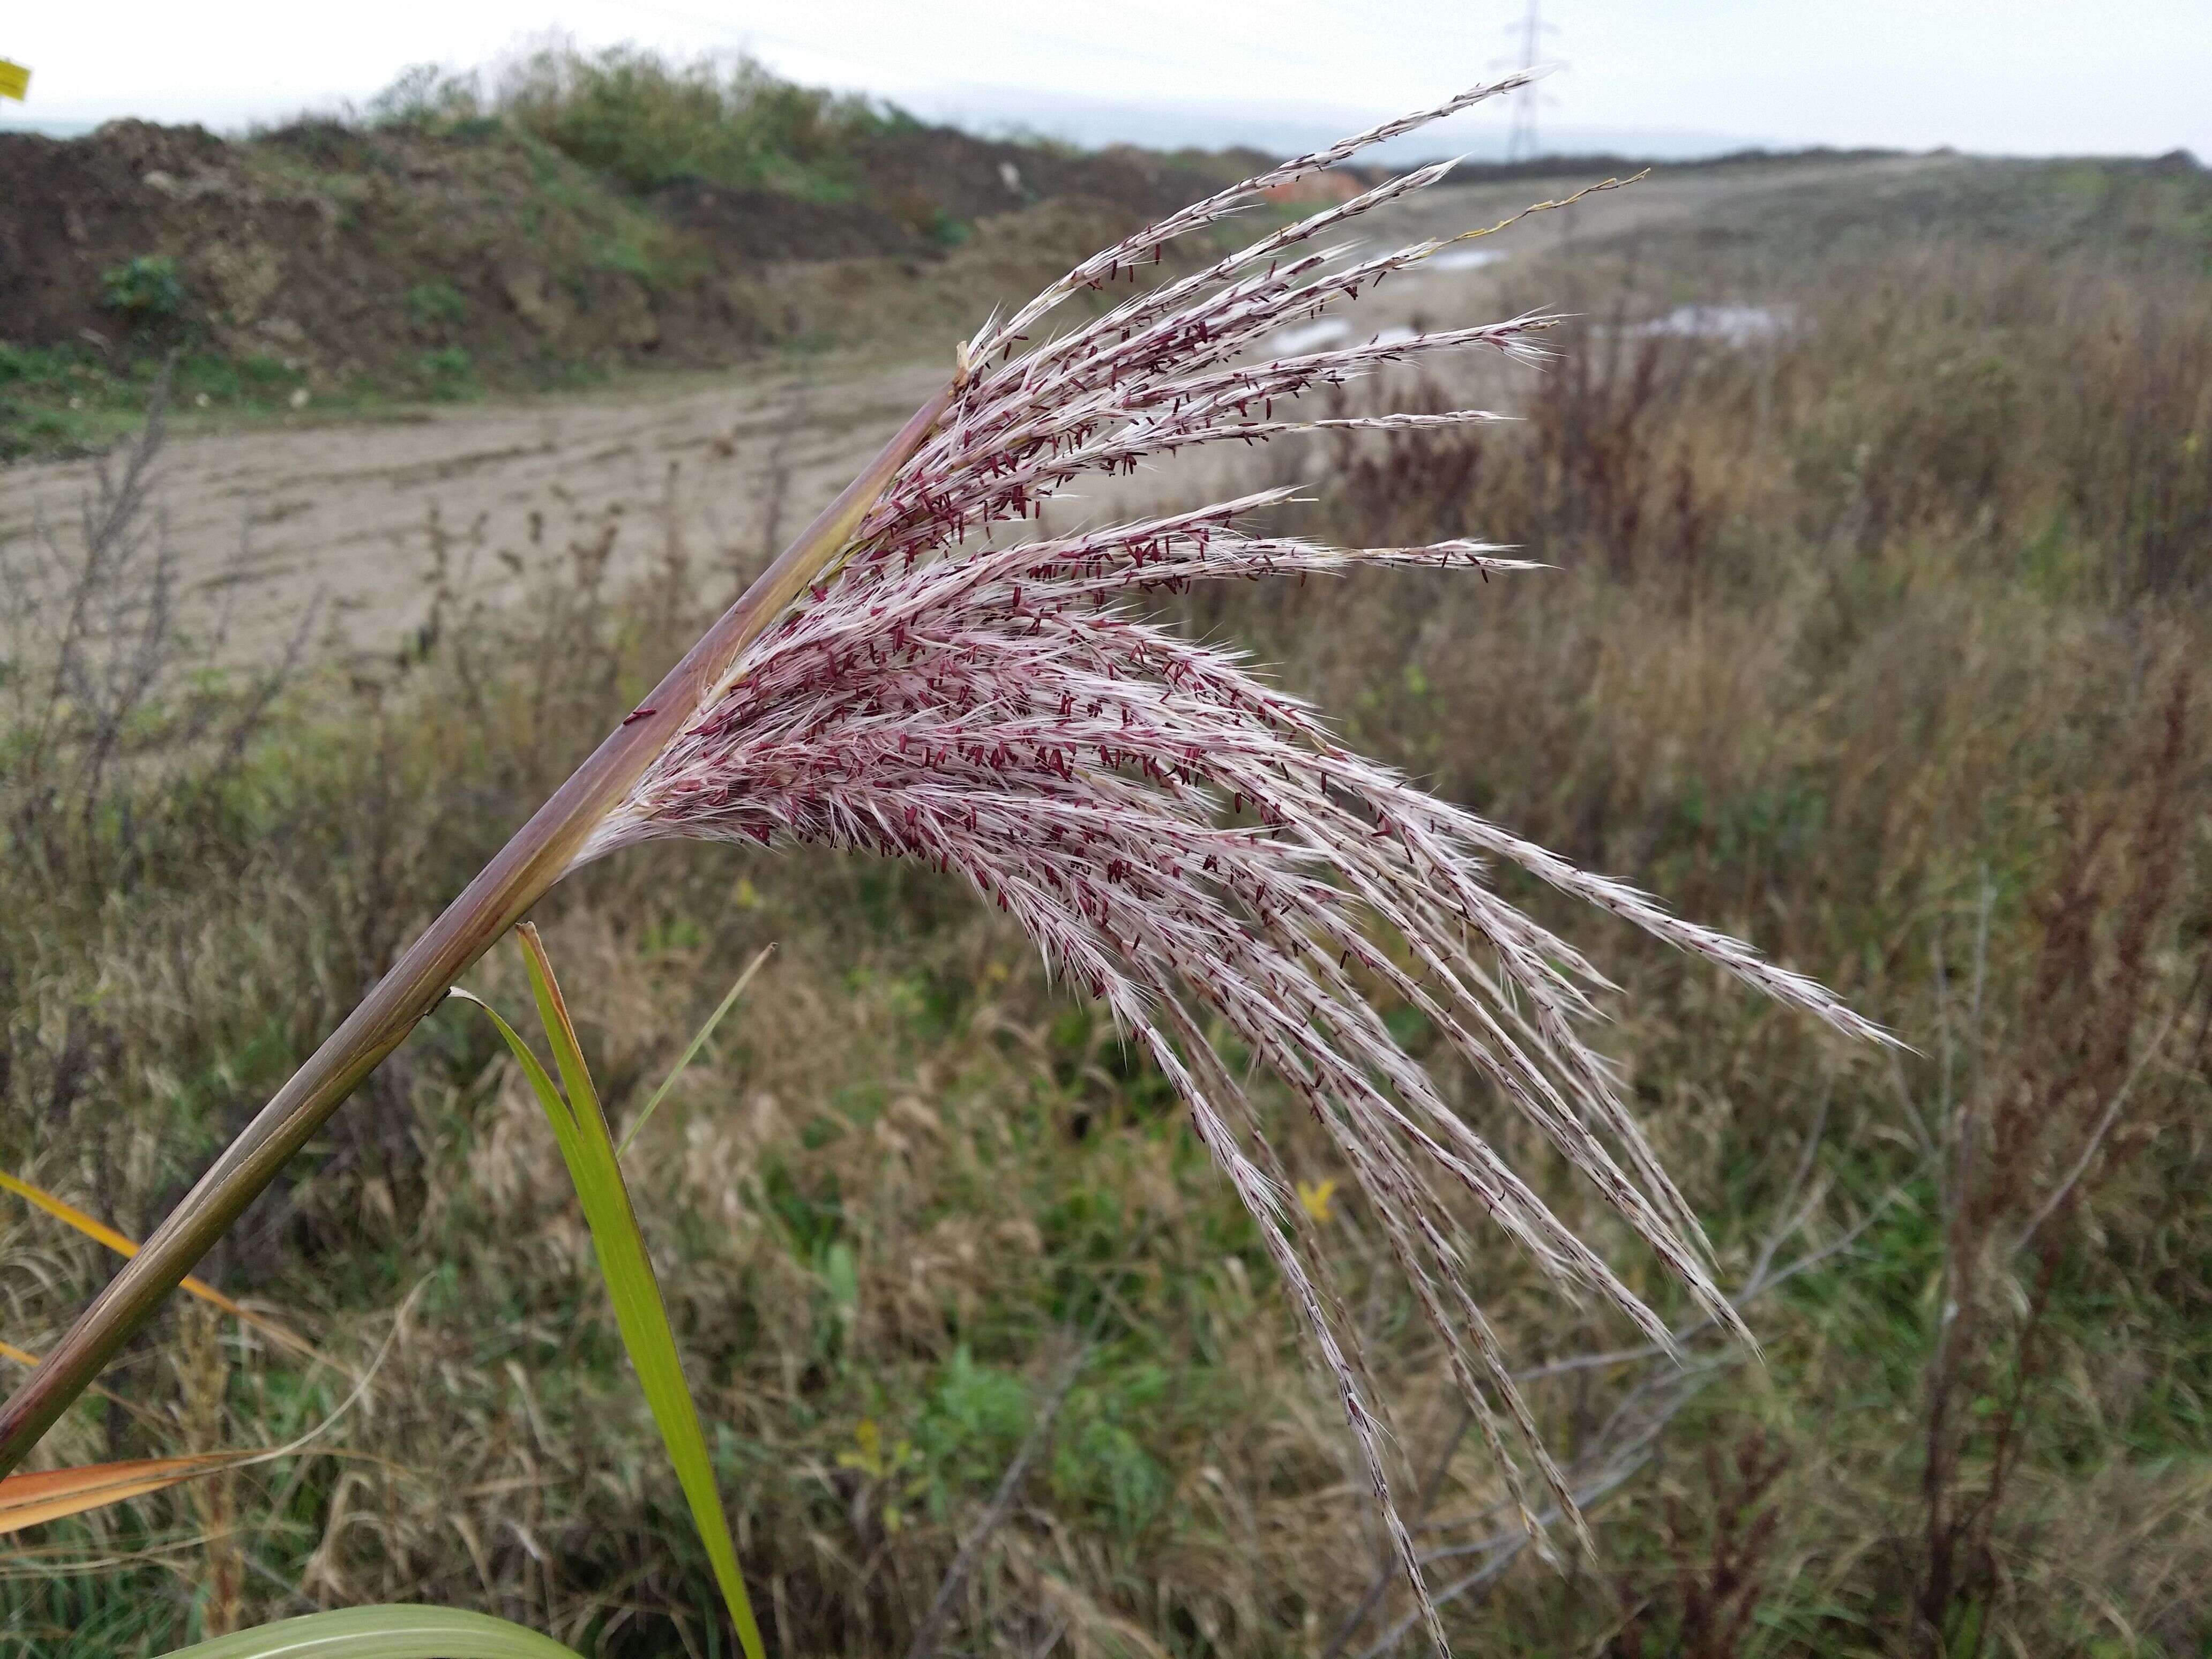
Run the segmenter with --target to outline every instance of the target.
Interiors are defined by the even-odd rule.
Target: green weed
[[[132,327],[141,327],[174,318],[182,311],[188,297],[175,261],[167,256],[142,256],[102,271],[100,279],[100,296],[101,306],[122,316]]]

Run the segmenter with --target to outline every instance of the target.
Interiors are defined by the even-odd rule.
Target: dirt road
[[[161,507],[178,560],[183,614],[199,628],[228,607],[228,655],[257,659],[281,648],[313,607],[313,654],[367,664],[388,656],[423,617],[436,580],[499,603],[523,603],[572,545],[596,546],[611,536],[614,571],[641,571],[678,537],[695,566],[750,566],[802,523],[935,386],[950,362],[949,339],[928,360],[896,364],[829,356],[699,380],[641,381],[617,392],[425,410],[401,419],[256,428],[173,438],[161,459]],[[1448,260],[1447,268],[1389,283],[1350,314],[1347,335],[1404,325],[1455,325],[1495,316],[1502,283],[1534,252],[1618,237],[1760,196],[1833,182],[1843,174],[1918,164],[1892,161],[1690,173],[1591,198],[1567,211],[1540,215],[1480,245],[1500,258]],[[1360,228],[1370,244],[1485,224],[1584,179],[1443,189],[1376,215]],[[0,471],[0,544],[73,519],[91,477],[88,463],[17,465]]]

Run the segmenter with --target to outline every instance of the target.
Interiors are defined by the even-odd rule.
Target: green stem
[[[514,836],[260,1112],[95,1299],[0,1411],[0,1476],[9,1471],[344,1099],[443,998],[453,982],[565,872],[597,825],[623,800],[652,762],[685,725],[746,647],[836,560],[892,477],[924,441],[951,396],[950,386],[925,404],[846,489],[720,617],[623,724],[617,727]]]

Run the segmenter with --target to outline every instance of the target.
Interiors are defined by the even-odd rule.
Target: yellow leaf
[[[139,1243],[84,1212],[37,1187],[4,1171],[0,1171],[0,1189],[10,1192],[125,1258],[137,1255]],[[198,1278],[187,1275],[180,1281],[182,1289],[308,1358],[320,1361],[323,1358],[311,1344],[278,1322],[252,1312]]]
[[[128,1461],[11,1475],[0,1480],[0,1535],[160,1490],[209,1472],[295,1455],[321,1435],[360,1398],[394,1339],[389,1337],[367,1376],[357,1378],[352,1392],[324,1422],[283,1444],[254,1449],[212,1451],[180,1456]],[[89,1390],[143,1418],[151,1416],[145,1407],[94,1383]],[[27,1364],[39,1364],[39,1356],[0,1342],[0,1354]],[[420,1284],[402,1305],[401,1323],[422,1287]]]
[[[880,1429],[873,1419],[866,1419],[859,1423],[854,1431],[855,1449],[839,1454],[836,1460],[837,1467],[853,1469],[879,1480],[886,1472],[881,1443]]]
[[[245,1452],[214,1452],[187,1456],[137,1460],[11,1475],[0,1481],[0,1535],[161,1490],[254,1455]]]
[[[1339,1183],[1334,1177],[1316,1182],[1301,1181],[1297,1183],[1297,1193],[1302,1206],[1315,1223],[1326,1225],[1332,1218],[1334,1199]]]
[[[27,100],[31,72],[28,67],[0,58],[0,96],[21,101]]]
[[[94,1383],[88,1386],[88,1392],[111,1401],[143,1420],[154,1420],[155,1415],[143,1406],[129,1400],[99,1384]],[[0,1357],[28,1369],[35,1369],[42,1361],[41,1356],[9,1342],[0,1340]]]

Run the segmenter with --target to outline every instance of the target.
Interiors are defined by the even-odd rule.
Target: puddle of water
[[[1325,318],[1276,331],[1267,337],[1267,347],[1278,355],[1299,355],[1343,343],[1351,334],[1351,324],[1340,318]]]
[[[1455,271],[1479,269],[1498,262],[1508,257],[1504,250],[1474,247],[1448,249],[1433,256],[1423,263],[1427,270],[1440,271]]]
[[[1721,340],[1736,346],[1771,339],[1794,328],[1797,319],[1790,308],[1736,304],[1680,306],[1663,317],[1642,324],[1633,331],[1641,336],[1660,335]]]

